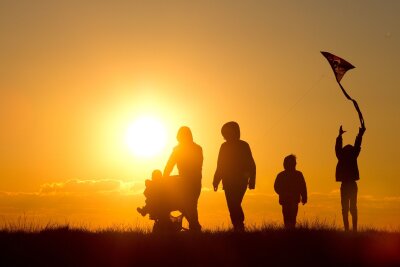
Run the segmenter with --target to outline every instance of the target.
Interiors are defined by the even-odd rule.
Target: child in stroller
[[[149,218],[154,221],[153,232],[175,232],[183,230],[182,223],[183,215],[175,216],[171,215],[171,212],[176,211],[181,211],[182,204],[184,200],[181,196],[182,194],[182,185],[181,178],[178,176],[163,177],[163,176],[160,170],[153,170],[151,180],[146,179],[144,194],[146,198],[145,202],[145,206],[137,208],[137,211],[143,216],[149,214]]]

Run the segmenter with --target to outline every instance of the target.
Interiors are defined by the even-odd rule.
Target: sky
[[[299,208],[299,221],[324,221],[340,225],[339,183],[335,182],[335,165],[334,145],[340,124],[346,131],[343,143],[353,143],[359,127],[358,116],[351,102],[344,97],[325,58],[319,52],[328,51],[345,59],[357,67],[344,75],[342,85],[358,103],[363,113],[367,128],[358,160],[361,178],[358,183],[360,224],[365,226],[399,228],[400,214],[400,166],[399,162],[400,108],[397,102],[400,95],[400,52],[400,2],[395,0],[281,1],[104,1],[24,1],[0,0],[0,224],[23,219],[35,222],[65,222],[96,227],[121,224],[148,225],[148,217],[142,218],[134,209],[144,204],[144,180],[149,178],[154,169],[163,169],[170,153],[176,144],[176,132],[182,124],[191,127],[195,142],[202,146],[204,155],[202,191],[199,201],[199,220],[205,228],[229,226],[229,216],[222,191],[215,193],[210,191],[219,148],[224,141],[219,131],[226,121],[237,121],[241,128],[241,137],[250,144],[257,167],[257,189],[247,192],[243,204],[247,224],[281,223],[280,205],[272,187],[276,176],[281,170],[284,157],[292,153],[297,156],[297,168],[304,174],[310,196],[308,204]],[[137,157],[125,143],[126,132],[136,119],[144,116],[153,116],[166,127],[166,143],[161,152],[151,157]]]

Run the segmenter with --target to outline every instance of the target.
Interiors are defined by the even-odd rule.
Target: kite
[[[359,116],[360,121],[361,125],[362,128],[365,129],[365,124],[362,113],[361,112],[357,102],[352,98],[350,97],[343,87],[340,82],[344,75],[347,71],[352,69],[355,68],[354,66],[345,60],[328,52],[322,52],[321,50],[322,55],[327,59],[335,75],[337,81],[343,93],[346,97],[348,100],[352,101]]]

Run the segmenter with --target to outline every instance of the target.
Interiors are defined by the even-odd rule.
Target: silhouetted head
[[[348,144],[349,145],[344,146],[342,150],[342,152],[345,157],[350,156],[353,154],[354,148],[352,145]]]
[[[284,165],[284,169],[289,171],[291,170],[295,170],[296,166],[296,156],[292,154],[290,155],[286,157],[285,157],[283,165]]]
[[[240,138],[240,128],[237,122],[232,121],[224,124],[221,130],[221,133],[225,140],[228,141],[239,140]]]
[[[180,143],[186,143],[193,142],[193,138],[192,133],[189,127],[185,126],[183,126],[178,130],[177,137],[177,141]]]
[[[153,171],[152,174],[152,180],[157,180],[161,178],[162,178],[163,175],[161,171],[157,169]]]

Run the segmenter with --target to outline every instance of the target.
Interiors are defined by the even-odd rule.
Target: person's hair
[[[177,139],[179,143],[182,143],[193,142],[193,138],[192,133],[189,127],[185,126],[182,126],[178,131],[177,135]]]
[[[240,138],[240,128],[238,123],[234,121],[231,121],[224,124],[221,129],[221,133],[224,138],[226,141],[239,140]]]
[[[285,170],[294,170],[296,166],[296,156],[293,154],[286,156],[284,160],[283,165]]]

